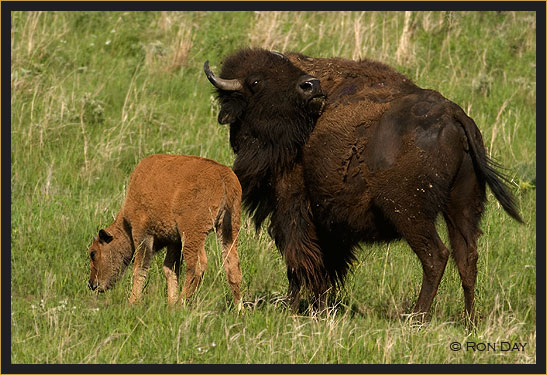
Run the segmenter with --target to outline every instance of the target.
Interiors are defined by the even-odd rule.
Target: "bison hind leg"
[[[477,262],[478,258],[477,239],[482,233],[479,227],[479,222],[483,212],[485,196],[485,184],[478,179],[473,170],[472,161],[466,157],[457,176],[444,216],[446,222],[452,250],[452,254],[458,269],[464,293],[466,315],[470,322],[475,321],[474,292],[477,273]]]
[[[449,255],[449,251],[443,243],[438,234],[433,222],[415,226],[417,231],[405,237],[407,241],[422,263],[423,275],[422,284],[418,299],[414,309],[415,313],[424,315],[428,314],[437,291],[444,272]]]
[[[423,274],[422,283],[418,299],[414,308],[414,313],[419,315],[424,318],[428,315],[434,298],[436,294],[446,266],[450,253],[440,238],[435,226],[435,220],[424,216],[417,217],[412,221],[412,225],[407,224],[407,218],[402,216],[398,217],[394,215],[392,220],[400,232],[403,237],[418,257],[422,265]]]

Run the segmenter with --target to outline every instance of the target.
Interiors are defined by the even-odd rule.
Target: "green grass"
[[[13,363],[475,363],[536,363],[536,233],[535,14],[530,12],[237,12],[16,12],[12,14],[11,181],[12,192],[11,215],[11,359]],[[406,318],[418,294],[422,274],[419,262],[405,242],[364,247],[330,313],[320,316],[292,314],[281,302],[287,287],[284,262],[265,230],[256,235],[245,213],[239,243],[243,280],[244,314],[237,314],[230,303],[231,297],[220,262],[220,247],[212,235],[207,242],[209,267],[192,306],[171,310],[166,304],[166,287],[161,268],[162,256],[156,257],[141,304],[127,306],[131,278],[129,271],[113,290],[98,296],[86,288],[89,269],[87,249],[96,230],[109,225],[121,207],[129,175],[139,160],[152,153],[175,153],[205,156],[231,166],[234,157],[229,145],[228,127],[217,125],[213,90],[201,69],[206,59],[217,72],[224,56],[240,47],[249,45],[318,56],[367,57],[389,63],[424,87],[436,89],[461,106],[479,125],[488,151],[507,168],[526,225],[518,225],[505,214],[491,194],[482,223],[476,304],[480,320],[474,332],[465,331],[463,316],[463,294],[456,268],[450,261],[433,306],[431,323],[421,326]],[[448,346],[452,341],[495,343],[505,341],[528,343],[521,352],[452,352]],[[447,233],[439,223],[444,241]]]

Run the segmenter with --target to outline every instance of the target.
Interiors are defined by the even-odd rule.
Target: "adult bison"
[[[269,232],[286,261],[292,307],[297,307],[301,287],[307,287],[319,303],[330,288],[340,287],[355,256],[356,245],[360,242],[370,243],[404,238],[420,259],[423,269],[422,287],[414,309],[416,313],[428,313],[450,254],[437,233],[434,220],[442,212],[447,224],[453,255],[459,271],[464,291],[466,313],[473,318],[477,255],[476,242],[481,232],[478,226],[485,201],[485,184],[489,186],[505,210],[516,220],[521,221],[512,196],[486,153],[479,129],[461,108],[435,91],[422,89],[388,66],[371,60],[353,61],[336,58],[312,58],[293,53],[285,55],[260,49],[243,49],[226,58],[218,78],[205,62],[205,73],[217,90],[220,107],[218,122],[230,125],[230,143],[236,155],[233,168],[242,186],[244,204],[252,214],[256,228],[270,215]]]

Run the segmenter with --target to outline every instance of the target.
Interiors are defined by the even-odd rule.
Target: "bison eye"
[[[259,82],[259,80],[255,80],[251,83],[251,87],[253,88],[257,86]]]
[[[90,253],[90,257],[92,261],[94,261],[96,256],[96,251],[91,251]]]

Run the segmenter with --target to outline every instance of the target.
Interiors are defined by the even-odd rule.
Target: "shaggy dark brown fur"
[[[172,304],[178,300],[178,284],[180,264],[184,258],[186,266],[186,275],[183,290],[180,296],[182,301],[189,299],[198,287],[207,266],[204,244],[208,234],[215,229],[222,246],[223,265],[236,305],[240,302],[241,273],[237,249],[237,241],[240,225],[241,188],[238,180],[230,168],[208,159],[193,156],[175,155],[152,155],[142,160],[137,166],[131,176],[124,205],[112,225],[100,231],[90,247],[90,271],[89,288],[101,291],[111,288],[134,256],[133,283],[130,303],[136,302],[140,297],[153,255],[163,248],[167,247],[163,270],[168,283],[168,302]]]
[[[477,255],[476,241],[481,232],[478,226],[485,199],[485,185],[489,184],[495,196],[510,215],[520,221],[512,196],[486,155],[480,132],[473,121],[461,108],[433,90],[423,90],[388,66],[371,60],[353,61],[338,58],[318,59],[292,53],[284,58],[265,50],[243,50],[228,57],[222,68],[222,78],[250,82],[249,77],[262,76],[264,85],[260,93],[244,90],[218,90],[222,115],[237,101],[240,110],[230,123],[232,146],[236,155],[235,170],[242,184],[245,204],[252,209],[257,226],[270,215],[269,231],[286,260],[290,294],[294,306],[298,303],[300,288],[305,285],[320,301],[329,288],[341,286],[355,256],[354,251],[359,242],[389,241],[403,237],[421,260],[424,275],[415,313],[428,313],[450,253],[439,238],[435,226],[435,218],[442,213],[447,223],[453,255],[459,270],[464,290],[466,311],[472,318]],[[297,100],[288,100],[295,95],[295,82],[307,74],[319,78],[322,90],[327,95],[327,103],[315,125],[309,122],[316,113]],[[279,69],[294,72],[289,75],[280,74]],[[252,149],[252,158],[246,155]]]

